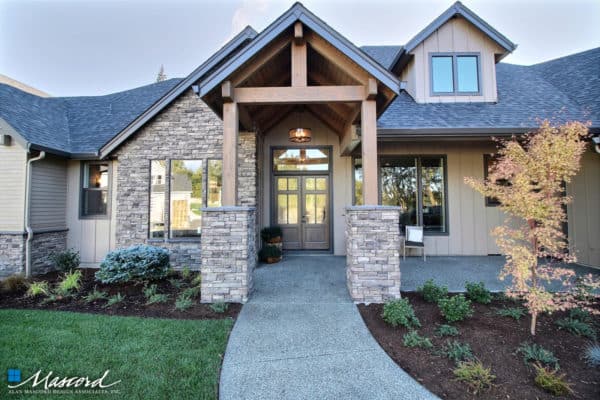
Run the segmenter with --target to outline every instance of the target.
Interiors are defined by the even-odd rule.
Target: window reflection
[[[329,171],[329,150],[322,148],[318,149],[302,148],[297,148],[295,149],[280,149],[274,150],[273,157],[273,165],[275,171]]]

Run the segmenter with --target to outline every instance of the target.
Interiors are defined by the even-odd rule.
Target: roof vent
[[[12,139],[10,135],[2,134],[0,134],[0,145],[3,146],[10,146],[11,144],[11,139]]]

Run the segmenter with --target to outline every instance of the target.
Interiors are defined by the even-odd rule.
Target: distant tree
[[[564,185],[570,182],[580,168],[580,161],[586,146],[584,139],[588,131],[586,124],[572,122],[553,127],[548,121],[543,121],[538,129],[521,140],[513,139],[501,141],[497,162],[492,166],[488,179],[484,181],[467,177],[464,182],[483,195],[499,199],[501,209],[510,216],[505,223],[494,230],[495,240],[507,259],[500,276],[501,280],[510,275],[513,283],[506,293],[511,296],[522,296],[531,316],[530,333],[535,335],[537,317],[540,313],[569,308],[581,305],[580,297],[575,295],[575,273],[570,269],[561,267],[552,261],[574,262],[576,257],[568,252],[568,243],[561,226],[566,219],[565,208],[571,199],[564,193]],[[566,292],[562,293],[549,292],[543,283],[558,280],[565,286]],[[589,287],[597,288],[599,283],[590,276],[585,279]],[[549,261],[544,263],[537,262],[543,258]],[[515,227],[514,220],[519,221],[519,227]]]
[[[156,79],[156,82],[161,82],[167,80],[167,76],[166,75],[164,72],[164,65],[161,65],[161,66]]]

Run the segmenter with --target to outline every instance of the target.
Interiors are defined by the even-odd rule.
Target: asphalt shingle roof
[[[29,142],[47,148],[75,154],[97,152],[101,146],[111,139],[177,84],[182,79],[172,79],[117,93],[101,96],[42,98],[22,91],[11,86],[0,84],[0,116]]]
[[[392,66],[392,63],[397,55],[403,47],[401,46],[361,46],[360,49],[366,53],[372,58],[385,68],[389,70]]]

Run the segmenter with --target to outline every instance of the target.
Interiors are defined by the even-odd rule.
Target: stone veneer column
[[[353,300],[357,303],[382,303],[388,300],[400,298],[400,260],[399,256],[400,244],[399,216],[400,207],[376,206],[354,206],[346,208],[346,240],[347,286]]]
[[[201,303],[228,302],[246,302],[252,289],[252,273],[256,264],[255,207],[237,207],[206,208],[202,210],[201,258],[202,262],[201,269]]]

